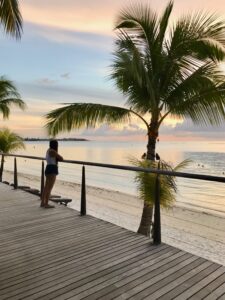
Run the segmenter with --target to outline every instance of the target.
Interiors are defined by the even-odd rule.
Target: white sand
[[[190,209],[175,205],[171,210],[162,210],[162,241],[168,244],[218,263],[225,265],[225,215],[216,215],[212,212],[208,211],[199,211],[195,209]],[[87,208],[87,213],[94,216],[105,220],[131,230],[137,231],[141,216],[143,203],[137,197],[115,191],[111,191],[105,189],[87,186],[86,188]],[[80,210],[80,195],[81,193],[79,184],[57,180],[53,192],[55,194],[71,198],[73,201],[70,207],[77,210]],[[18,174],[19,185],[27,185],[33,188],[40,188],[40,177],[22,174]],[[4,172],[3,180],[11,182],[13,177],[12,172]]]

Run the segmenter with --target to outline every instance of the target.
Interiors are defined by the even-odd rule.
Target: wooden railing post
[[[14,189],[17,189],[18,188],[18,184],[17,169],[17,165],[16,156],[14,159]]]
[[[155,201],[154,218],[154,227],[153,242],[156,246],[157,245],[161,244],[161,222],[160,205],[160,183],[159,174],[156,175],[155,192]],[[160,161],[158,164],[158,169],[160,169]]]
[[[81,193],[81,205],[80,214],[81,216],[85,216],[86,214],[86,191],[85,176],[85,168],[83,165],[82,170],[82,178]]]
[[[40,195],[41,199],[42,199],[44,188],[44,161],[42,161],[41,174],[41,182]]]
[[[1,161],[0,174],[0,182],[2,182],[3,172],[4,160],[4,156],[2,153]]]

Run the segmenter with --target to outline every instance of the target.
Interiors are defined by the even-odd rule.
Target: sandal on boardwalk
[[[56,208],[54,207],[56,206],[52,205],[47,204],[47,205],[42,206],[45,208]]]

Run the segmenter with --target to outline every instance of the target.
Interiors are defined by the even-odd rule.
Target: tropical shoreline
[[[201,211],[195,208],[192,209],[176,204],[171,210],[162,210],[162,241],[173,246],[218,263],[225,265],[225,216],[216,214],[208,211]],[[96,217],[102,219],[133,231],[137,231],[142,211],[142,202],[135,196],[116,191],[96,187],[86,186],[87,200],[87,213]],[[52,194],[72,198],[73,202],[68,206],[73,209],[80,210],[80,197],[81,193],[80,184],[57,180]],[[19,185],[26,185],[31,187],[40,189],[40,177],[32,175],[18,173],[18,177]],[[4,171],[3,180],[12,182],[13,176],[13,172],[9,171]]]
[[[77,142],[84,141],[90,141],[90,140],[83,138],[57,138],[58,141],[69,142],[73,141]],[[52,139],[48,138],[34,138],[30,137],[32,138],[24,138],[22,139],[26,142],[41,142],[45,141],[48,142]]]

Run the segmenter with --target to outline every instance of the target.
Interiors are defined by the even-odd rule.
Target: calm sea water
[[[183,171],[191,173],[206,174],[221,176],[225,176],[225,142],[160,142],[157,146],[157,151],[164,160],[171,162],[174,166],[188,157],[193,162]],[[146,146],[144,142],[110,142],[88,141],[86,142],[60,142],[59,147],[59,151],[65,159],[83,160],[93,162],[116,164],[126,165],[130,165],[129,158],[131,156],[138,158],[145,152]],[[187,179],[178,179],[178,186],[177,203],[183,206],[196,208],[202,210],[225,214],[225,184],[203,181]],[[86,167],[86,184],[123,192],[131,194],[136,194],[136,188],[133,180],[134,176],[133,172],[129,171],[123,171],[92,167]],[[81,166],[60,163],[60,174],[58,179],[80,183],[81,179]],[[40,175],[40,161],[36,161],[27,159],[18,159],[18,171],[22,173],[34,175]],[[20,154],[31,155],[44,157],[48,146],[48,142],[26,142],[26,150],[17,153]],[[7,158],[5,166],[6,170],[13,170],[13,162],[11,158]]]

